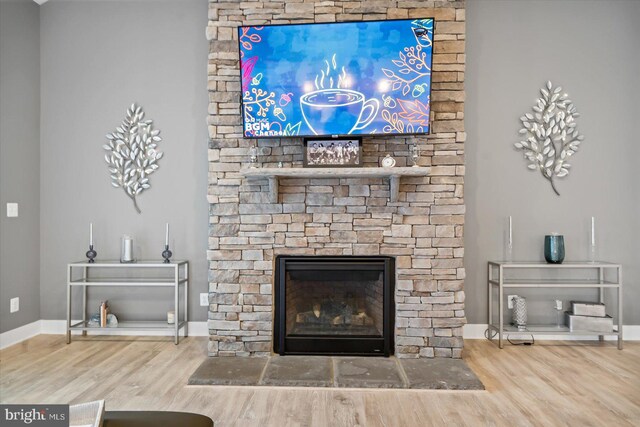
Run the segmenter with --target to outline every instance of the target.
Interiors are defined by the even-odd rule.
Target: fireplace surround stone
[[[464,307],[463,227],[464,223],[464,114],[465,26],[464,1],[378,1],[232,2],[211,0],[207,33],[210,44],[208,69],[209,81],[209,244],[209,356],[269,356],[273,348],[273,288],[274,260],[277,255],[382,255],[395,257],[395,356],[400,357],[461,357],[463,343]],[[247,180],[239,172],[247,163],[248,149],[254,142],[242,138],[237,40],[236,27],[243,24],[296,23],[408,18],[434,17],[436,21],[432,77],[432,132],[428,137],[363,137],[363,161],[366,166],[377,166],[387,152],[395,157],[399,167],[407,164],[410,144],[419,144],[422,154],[421,165],[431,167],[427,177],[403,177],[396,202],[389,202],[389,182],[378,178],[342,178],[280,179],[278,201],[270,200],[268,180]],[[303,155],[301,138],[259,140],[262,165],[267,166],[301,167]]]

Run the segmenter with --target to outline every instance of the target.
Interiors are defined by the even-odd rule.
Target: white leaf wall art
[[[569,162],[571,156],[577,152],[584,138],[585,137],[578,132],[576,118],[580,116],[567,93],[562,93],[562,87],[558,86],[554,88],[550,80],[540,91],[542,96],[538,98],[530,113],[526,113],[520,118],[523,127],[519,130],[520,140],[514,144],[517,149],[522,151],[528,163],[527,168],[532,171],[540,171],[543,177],[549,181],[554,192],[559,196],[554,179],[566,177],[569,173],[571,166]]]
[[[106,135],[107,142],[103,147],[106,152],[104,158],[108,166],[112,186],[116,188],[122,188],[127,196],[131,199],[137,212],[142,213],[135,198],[150,187],[149,176],[158,169],[158,161],[162,158],[164,153],[157,150],[157,145],[161,140],[160,131],[153,129],[153,120],[144,120],[145,113],[142,108],[134,103],[128,108],[126,117],[120,126],[114,131]]]

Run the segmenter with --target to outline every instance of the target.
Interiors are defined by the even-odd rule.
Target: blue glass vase
[[[545,258],[548,263],[561,264],[564,260],[565,256],[564,237],[561,235],[545,235],[544,254]]]

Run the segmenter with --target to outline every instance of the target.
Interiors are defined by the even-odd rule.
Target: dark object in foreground
[[[107,411],[105,414],[103,427],[156,427],[160,426],[165,427],[213,427],[214,423],[209,417],[199,414],[180,412],[158,411]]]

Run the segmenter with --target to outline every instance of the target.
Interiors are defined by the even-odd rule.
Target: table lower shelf
[[[120,329],[139,330],[162,330],[175,331],[175,324],[170,324],[165,321],[119,321],[117,325],[112,325],[104,327],[89,325],[89,321],[81,321],[71,325],[69,329],[72,330],[81,330],[85,331],[96,330],[116,330]],[[187,322],[182,321],[178,323],[178,328],[181,328],[185,326]]]
[[[518,333],[522,334],[547,335],[570,335],[581,336],[615,335],[619,335],[619,331],[615,330],[609,332],[587,331],[579,330],[581,331],[570,331],[568,327],[563,325],[559,327],[555,325],[529,325],[524,329],[519,329],[518,327],[511,325],[505,325],[503,329],[503,333],[507,333],[514,334]],[[494,325],[489,325],[494,331],[498,332],[498,326]]]

